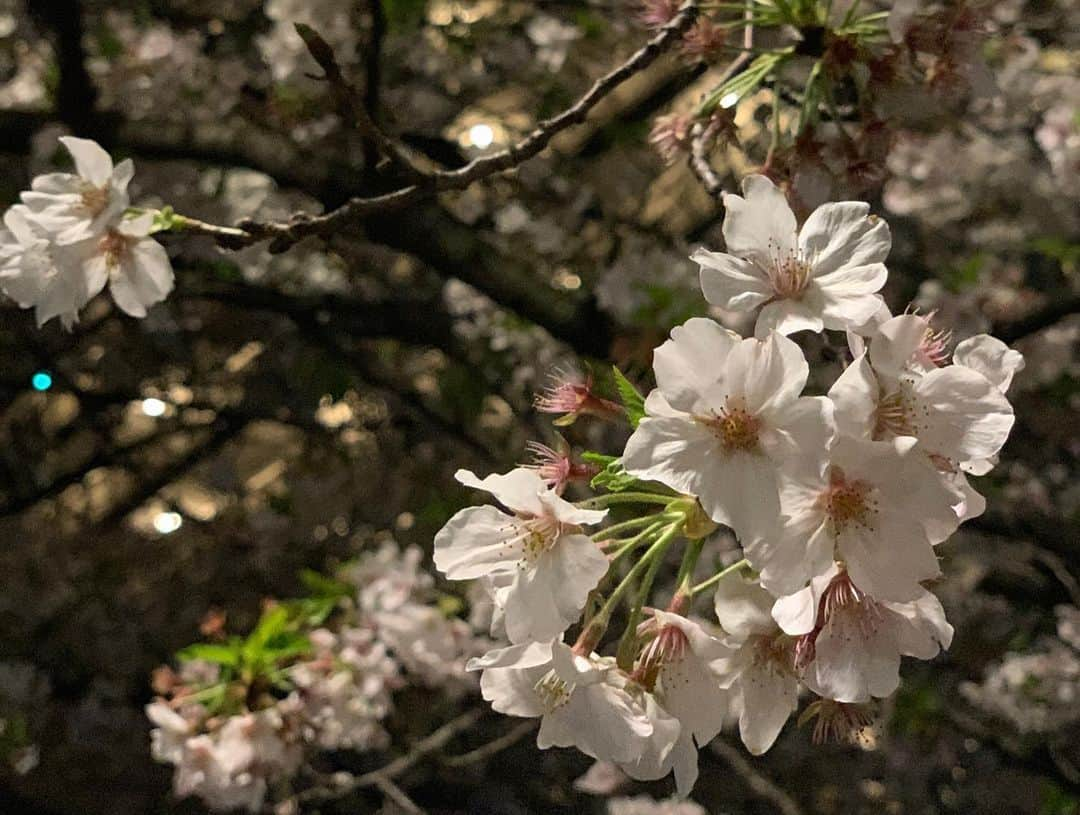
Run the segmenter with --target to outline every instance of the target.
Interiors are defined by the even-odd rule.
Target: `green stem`
[[[598,508],[625,503],[642,503],[666,505],[679,496],[663,495],[654,493],[634,492],[624,492],[606,494],[576,503],[578,507],[587,509]]]
[[[684,555],[676,581],[677,593],[689,593],[691,585],[690,581],[704,545],[704,538],[700,539],[692,540],[688,546]]]
[[[659,521],[632,538],[627,540],[613,553],[609,555],[609,562],[614,563],[630,552],[647,542],[664,527],[667,521]]]
[[[644,602],[649,595],[655,578],[663,559],[662,553],[653,557],[639,586],[626,626],[618,644],[616,654],[617,665],[626,672],[632,670],[635,656],[636,632],[641,619]],[[673,524],[671,528],[664,536],[671,535],[671,540],[681,529],[682,524]]]
[[[691,588],[690,595],[694,596],[718,584],[722,579],[731,574],[744,568],[749,567],[749,562],[745,558],[727,567],[715,575]]]
[[[644,572],[650,569],[654,560],[658,560],[681,531],[683,521],[678,521],[669,525],[660,536],[634,565],[609,596],[603,605],[581,633],[575,646],[575,652],[590,652],[599,642],[605,632],[613,612],[623,596]]]
[[[678,516],[672,513],[657,513],[632,519],[611,525],[591,535],[592,540],[600,542],[610,540],[623,532],[654,524],[659,520],[674,520]]]

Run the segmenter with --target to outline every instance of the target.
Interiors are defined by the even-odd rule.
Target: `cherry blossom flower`
[[[679,796],[687,796],[692,789],[698,776],[698,750],[718,735],[728,715],[729,692],[720,686],[717,661],[732,656],[732,650],[699,622],[670,612],[656,610],[644,626],[647,635],[653,637],[640,654],[632,677],[645,689],[651,692],[662,709],[679,721],[680,729],[678,739],[665,760],[652,769],[653,777],[662,777],[673,769]],[[627,771],[633,777],[643,777]]]
[[[812,576],[825,572],[836,557],[844,561],[856,582],[881,600],[908,601],[922,594],[920,582],[937,577],[941,572],[932,546],[948,537],[960,523],[952,508],[955,496],[921,454],[912,452],[916,439],[905,438],[884,442],[862,441],[841,436],[830,451],[829,467],[823,473],[813,458],[807,467],[786,469],[781,480],[780,499],[784,522],[778,535],[747,543],[746,554],[754,568],[760,571],[762,586],[777,596],[800,590]]]
[[[963,341],[956,346],[952,355],[952,364],[964,366],[981,374],[1003,393],[1008,391],[1015,375],[1023,370],[1025,365],[1024,357],[1020,352],[1010,348],[1002,341],[987,334],[980,334]]]
[[[720,625],[729,635],[725,643],[736,651],[733,655],[714,664],[720,674],[720,686],[731,690],[731,710],[738,715],[740,734],[745,746],[753,755],[761,755],[771,747],[783,726],[798,704],[798,681],[794,665],[793,641],[781,631],[771,614],[775,598],[759,586],[735,574],[720,582],[714,598],[715,608]]]
[[[884,322],[870,341],[870,347],[841,374],[830,390],[839,433],[858,438],[887,439],[903,436],[917,437],[921,447],[942,471],[954,471],[959,467],[994,457],[1005,442],[1014,422],[1013,409],[997,386],[979,371],[961,364],[938,367],[944,360],[938,338],[926,317],[906,313]],[[966,346],[961,358],[976,359],[970,345]]]
[[[148,307],[164,300],[174,285],[174,275],[168,255],[163,246],[149,236],[153,225],[154,217],[152,213],[145,213],[135,218],[123,220],[100,236],[93,236],[70,246],[86,280],[87,290],[94,296],[108,283],[112,297],[120,309],[134,317],[145,317]]]
[[[808,364],[796,343],[774,332],[766,340],[742,340],[710,319],[695,318],[672,330],[671,339],[655,350],[654,365],[658,387],[646,400],[646,415],[626,445],[623,462],[626,471],[638,478],[660,482],[681,492],[697,496],[706,513],[716,522],[730,525],[744,542],[773,534],[779,522],[778,469],[797,455],[820,449],[824,467],[824,450],[833,436],[831,406],[826,398],[799,397],[808,377]]]
[[[749,311],[763,305],[756,324],[756,336],[765,337],[771,329],[787,335],[801,330],[856,329],[868,321],[881,305],[876,295],[888,275],[883,263],[891,247],[891,236],[886,222],[870,214],[868,204],[854,201],[827,203],[813,211],[800,230],[783,193],[764,175],[748,175],[743,181],[744,197],[724,194],[725,217],[723,227],[727,252],[698,249],[691,258],[701,266],[701,284],[706,299],[712,304],[735,311]]]
[[[134,173],[133,162],[127,159],[114,166],[110,155],[94,141],[72,137],[60,137],[60,141],[71,155],[75,163],[76,174],[55,173],[38,176],[32,181],[32,189],[21,194],[22,200],[43,226],[55,235],[58,243],[69,243],[104,234],[109,228],[117,225],[130,203],[127,188]]]
[[[587,657],[575,653],[561,641],[514,645],[493,651],[469,663],[470,670],[483,670],[480,684],[483,698],[492,703],[493,710],[513,716],[542,718],[536,744],[541,748],[573,746],[592,757],[632,767],[646,754],[662,761],[673,746],[678,734],[678,722],[654,708],[648,711],[635,685],[628,691],[629,678],[616,668],[614,659],[592,655]]]
[[[70,247],[54,245],[49,232],[35,220],[31,211],[23,205],[15,205],[4,214],[4,230],[0,234],[0,289],[24,308],[34,308],[38,328],[58,315],[65,329],[70,329],[78,319],[78,311],[97,293],[89,291],[88,282],[79,269],[77,257]]]
[[[434,563],[451,580],[468,580],[488,576],[513,574],[515,578],[504,594],[506,632],[511,642],[544,641],[559,635],[578,619],[588,595],[608,570],[607,558],[590,538],[580,532],[581,525],[599,523],[607,512],[580,509],[561,498],[532,470],[518,468],[504,475],[491,475],[482,480],[467,470],[459,470],[455,476],[462,484],[489,492],[515,514],[509,515],[491,506],[465,508],[452,517],[435,537]]]
[[[910,602],[896,603],[876,599],[860,588],[846,570],[834,564],[801,591],[778,600],[772,610],[773,617],[788,635],[800,637],[802,679],[809,688],[822,697],[845,703],[857,703],[890,696],[899,685],[899,669],[902,655],[930,660],[951,643],[953,628],[947,623],[941,604],[933,594],[924,590]]]

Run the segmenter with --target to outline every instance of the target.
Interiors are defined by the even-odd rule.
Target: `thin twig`
[[[717,738],[711,744],[712,751],[726,762],[743,780],[756,795],[774,804],[782,815],[803,815],[801,808],[794,799],[767,777],[758,771],[745,759],[740,751],[721,738]]]
[[[425,811],[414,802],[401,788],[388,778],[383,777],[376,780],[375,785],[385,796],[395,802],[408,815],[425,815]]]
[[[296,796],[298,800],[326,800],[341,797],[355,790],[373,786],[378,787],[404,773],[422,759],[440,749],[458,735],[471,727],[486,713],[483,708],[475,708],[462,714],[443,725],[424,738],[414,744],[408,752],[378,769],[358,776],[352,776],[342,779],[340,773],[324,779],[326,784],[313,787],[300,793]]]
[[[724,189],[723,183],[711,165],[707,154],[717,135],[724,126],[723,120],[714,114],[707,123],[696,122],[691,131],[689,166],[709,195],[721,200]],[[727,66],[715,84],[720,87],[745,66],[750,60],[753,50],[752,2],[747,2],[744,17],[746,21],[744,29],[742,49],[738,56]]]
[[[537,728],[539,724],[539,719],[529,719],[520,723],[501,736],[471,751],[458,755],[444,757],[441,762],[449,767],[460,767],[483,762],[492,756],[512,746]]]

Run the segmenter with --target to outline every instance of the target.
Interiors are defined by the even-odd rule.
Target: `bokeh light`
[[[182,516],[178,513],[173,511],[159,513],[153,520],[154,529],[161,534],[169,534],[178,530],[181,526],[183,522]]]
[[[53,382],[53,377],[48,371],[39,371],[34,373],[31,379],[32,387],[36,390],[42,392],[49,390],[52,386]]]
[[[480,123],[472,126],[469,130],[469,139],[472,145],[480,149],[485,149],[491,146],[494,141],[495,134],[491,126],[487,124]]]
[[[167,407],[165,402],[156,398],[147,398],[142,401],[141,406],[142,412],[146,415],[152,417],[161,417],[165,412]]]

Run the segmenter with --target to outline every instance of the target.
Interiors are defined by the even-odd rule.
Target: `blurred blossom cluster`
[[[421,569],[422,551],[387,542],[342,568],[334,578],[308,574],[309,597],[270,606],[247,639],[234,638],[194,645],[180,652],[180,669],[159,668],[154,683],[159,697],[145,709],[154,726],[151,743],[155,760],[174,765],[174,790],[178,796],[197,796],[214,811],[241,808],[258,813],[272,788],[280,787],[320,750],[374,751],[387,747],[391,739],[381,723],[394,711],[394,692],[412,684],[458,696],[475,684],[465,672],[465,661],[485,648],[466,621],[459,619],[435,589],[433,578]]]

